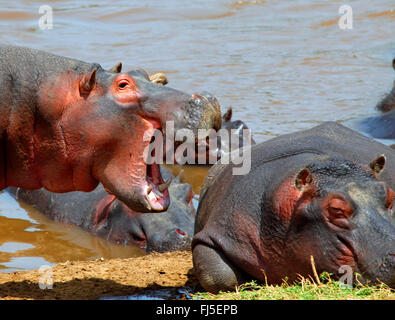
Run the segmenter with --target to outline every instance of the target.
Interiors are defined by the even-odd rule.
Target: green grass
[[[372,286],[366,285],[359,283],[350,288],[339,282],[332,279],[329,273],[324,273],[320,276],[318,281],[301,277],[296,283],[288,284],[286,280],[280,285],[258,285],[256,281],[246,283],[237,288],[235,292],[221,292],[218,294],[213,294],[206,292],[202,292],[194,294],[194,299],[223,300],[395,300],[395,291],[384,284]]]

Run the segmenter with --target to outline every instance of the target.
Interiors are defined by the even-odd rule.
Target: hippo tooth
[[[152,190],[153,189],[151,184],[150,184],[147,189],[147,194],[149,194]]]
[[[169,178],[168,181],[165,182],[165,183],[158,185],[158,188],[160,192],[162,192],[167,189],[170,184],[172,180],[172,178]]]
[[[153,190],[155,191],[153,191],[156,197],[159,198],[163,198],[164,196],[160,191],[155,188]]]

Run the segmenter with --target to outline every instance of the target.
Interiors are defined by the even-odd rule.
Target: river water
[[[218,98],[224,111],[233,106],[234,119],[244,120],[251,129],[256,142],[261,142],[278,135],[312,127],[324,121],[333,120],[347,123],[352,120],[376,114],[374,106],[392,86],[394,78],[391,61],[395,54],[395,4],[393,0],[347,1],[353,12],[353,29],[339,28],[339,9],[344,3],[340,1],[312,1],[304,0],[262,1],[202,0],[190,2],[178,0],[156,1],[123,0],[119,1],[99,0],[94,1],[58,0],[46,1],[19,0],[0,3],[0,42],[31,47],[90,62],[98,62],[106,69],[121,60],[125,70],[138,66],[145,69],[150,73],[165,72],[169,79],[169,86],[191,93],[207,90]],[[31,269],[68,260],[80,260],[101,257],[129,257],[143,254],[137,248],[118,246],[94,237],[72,226],[54,223],[30,207],[16,201],[3,192],[0,196],[0,272]],[[39,29],[40,5],[49,5],[53,10],[53,29]],[[197,193],[206,169],[188,168],[184,174],[185,180],[192,184]]]

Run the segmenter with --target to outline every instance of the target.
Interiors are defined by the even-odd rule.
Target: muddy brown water
[[[107,0],[87,1],[68,0],[44,1],[21,0],[2,3],[0,9],[0,42],[31,47],[91,62],[97,62],[107,69],[121,60],[126,70],[136,66],[144,68],[150,73],[166,72],[171,86],[192,93],[206,90],[217,96],[224,111],[229,105],[233,107],[235,119],[244,120],[251,128],[256,141],[261,142],[281,134],[309,128],[327,120],[345,122],[375,114],[374,105],[392,86],[394,78],[391,61],[395,54],[395,5],[393,0],[367,1],[347,1],[353,10],[353,30],[344,30],[338,27],[339,7],[344,3],[337,1],[309,1],[305,0],[263,1],[203,1],[190,2],[170,0],[164,1],[111,1]],[[0,272],[35,269],[45,264],[52,265],[71,260],[87,260],[97,258],[121,258],[141,256],[143,252],[137,248],[115,245],[72,226],[55,223],[25,204],[17,202],[7,194],[0,193]],[[198,192],[207,168],[184,167],[184,178]],[[45,3],[53,8],[53,28],[46,30],[39,29],[39,7]],[[181,169],[174,166],[173,171],[177,172]]]

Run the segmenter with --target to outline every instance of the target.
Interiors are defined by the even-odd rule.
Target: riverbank
[[[139,293],[145,290],[156,289],[154,290],[197,285],[198,283],[192,272],[192,253],[187,251],[176,251],[159,254],[151,254],[139,257],[123,259],[99,259],[88,261],[70,261],[59,264],[51,268],[52,274],[40,272],[38,270],[22,271],[0,274],[0,298],[8,300],[21,299],[64,299],[68,300],[97,299],[109,296],[124,296]],[[52,289],[40,289],[39,283],[48,284],[45,280],[46,276],[51,276],[53,283]]]

